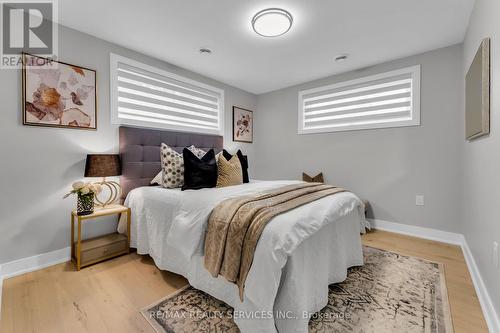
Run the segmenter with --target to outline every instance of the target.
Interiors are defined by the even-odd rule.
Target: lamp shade
[[[120,158],[118,154],[88,154],[86,160],[85,177],[100,177],[117,176],[121,175],[121,165]]]

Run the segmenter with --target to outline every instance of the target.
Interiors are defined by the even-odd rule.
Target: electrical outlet
[[[419,206],[424,206],[424,195],[416,195],[416,205]]]
[[[499,247],[498,242],[494,241],[493,244],[493,262],[496,268],[499,268],[500,263],[499,260]]]

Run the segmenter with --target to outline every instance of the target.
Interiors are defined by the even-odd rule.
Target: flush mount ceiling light
[[[266,37],[277,37],[282,35],[289,31],[291,27],[293,22],[293,18],[291,14],[287,11],[282,9],[276,8],[268,8],[270,9],[265,9],[255,14],[252,20],[252,26],[255,32],[260,35]]]

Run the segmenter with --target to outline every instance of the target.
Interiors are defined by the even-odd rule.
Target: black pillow
[[[190,150],[186,148],[183,149],[184,169],[184,184],[181,190],[194,189],[211,188],[216,186],[217,180],[217,167],[214,150],[212,148],[200,159]]]
[[[249,183],[248,164],[248,160],[247,156],[242,154],[241,150],[238,150],[236,155],[237,155],[240,162],[242,168],[243,182],[244,183]],[[224,149],[223,154],[224,158],[228,161],[232,158],[233,155],[232,155]]]

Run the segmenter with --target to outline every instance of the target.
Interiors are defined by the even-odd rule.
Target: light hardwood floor
[[[72,263],[60,264],[46,269],[5,280],[3,286],[0,329],[2,333],[51,332],[154,332],[139,312],[140,309],[173,292],[187,283],[185,279],[175,274],[159,271],[149,257],[138,255],[134,253],[86,268],[76,273]],[[373,231],[363,237],[363,244],[375,247],[443,263],[445,267],[446,281],[455,332],[488,332],[460,247],[381,231]]]

